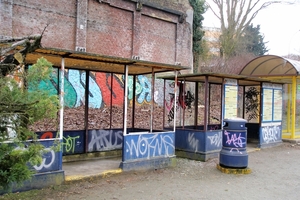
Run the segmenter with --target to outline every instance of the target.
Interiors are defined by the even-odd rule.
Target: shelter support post
[[[60,93],[59,92],[60,104],[61,108],[60,109],[60,124],[59,135],[59,139],[62,140],[63,138],[63,126],[64,110],[64,77],[65,65],[64,58],[62,58],[61,61],[60,76],[61,80]]]
[[[296,118],[296,97],[297,89],[296,91],[297,81],[296,76],[293,76],[292,79],[292,110],[291,127],[292,125],[291,131],[292,129],[291,134],[291,139],[295,139],[295,134]]]

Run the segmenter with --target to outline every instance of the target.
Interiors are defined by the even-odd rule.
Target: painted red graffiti
[[[98,85],[101,89],[103,101],[107,106],[111,105],[111,94],[112,96],[112,104],[115,105],[123,105],[124,101],[124,90],[123,85],[119,79],[114,74],[111,82],[111,74],[109,73],[96,73],[95,75],[95,79]],[[111,87],[112,89],[112,95],[111,92]],[[112,85],[111,83],[112,81]]]
[[[53,138],[53,133],[51,132],[47,132],[43,133],[43,134],[40,139],[49,139]]]

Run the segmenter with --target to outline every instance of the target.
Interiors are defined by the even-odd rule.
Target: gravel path
[[[132,200],[137,199],[150,200],[175,200],[198,199],[208,199],[219,200],[230,199],[234,200],[249,199],[253,200],[258,199],[270,199],[274,200],[279,199],[300,199],[298,192],[300,191],[300,173],[297,172],[300,166],[300,145],[295,144],[283,143],[282,145],[261,150],[249,153],[249,163],[248,167],[252,170],[252,174],[239,175],[222,173],[216,167],[219,159],[212,159],[207,162],[203,162],[178,158],[176,168],[171,168],[140,172],[130,172],[99,179],[98,180],[81,182],[33,191],[32,190],[29,199],[67,199],[71,200],[80,199],[92,200],[96,199],[107,200]],[[0,199],[27,199],[26,193],[22,193],[3,196]]]

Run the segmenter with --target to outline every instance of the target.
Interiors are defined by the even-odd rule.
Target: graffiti
[[[88,145],[88,150],[89,152],[94,151],[107,150],[111,149],[122,148],[123,134],[123,132],[122,131],[104,130],[95,130],[91,131],[90,141]]]
[[[240,154],[243,154],[241,151],[240,152],[238,148],[231,148],[230,152],[234,152],[235,151]]]
[[[233,145],[235,147],[244,147],[246,145],[246,141],[245,137],[242,137],[240,132],[239,134],[238,132],[238,137],[236,133],[232,133],[225,130],[224,129],[224,134],[226,137],[226,144],[231,145]]]
[[[102,100],[105,105],[110,106],[111,104],[116,105],[123,105],[124,99],[124,87],[123,80],[122,76],[112,75],[114,74],[108,73],[104,73],[96,72],[95,75],[95,79],[97,84],[100,89],[101,87],[102,96]],[[93,86],[96,87],[98,86]]]
[[[137,77],[135,93],[136,93],[136,99],[138,103],[149,102],[151,101],[151,83],[148,79],[148,78],[142,75],[138,75]],[[128,96],[129,100],[132,100],[133,98],[133,77],[129,77],[128,82]]]
[[[52,132],[46,132],[42,134],[40,138],[41,139],[50,139],[54,137]]]
[[[186,92],[184,96],[183,93],[183,83],[179,82],[176,84],[179,85],[179,94],[175,102],[175,94],[171,93],[169,93],[170,97],[169,96],[170,101],[169,104],[166,100],[165,102],[165,106],[169,113],[168,114],[168,122],[169,122],[173,121],[174,117],[174,105],[176,102],[177,108],[178,110],[180,106],[182,109],[186,109],[190,112],[192,112],[191,107],[193,102],[195,101],[194,94],[193,94],[189,91]],[[172,87],[174,86],[172,85],[171,85]]]
[[[88,96],[89,94],[88,103],[89,107],[94,108],[99,108],[105,105],[109,106],[112,102],[113,105],[123,105],[124,93],[124,79],[122,75],[116,75],[111,73],[93,72],[89,73],[89,87]],[[70,70],[66,70],[64,78],[64,104],[66,107],[73,108],[81,106],[85,104],[86,88],[86,72],[82,70],[68,69]],[[136,82],[136,100],[138,103],[149,102],[151,101],[151,83],[147,77],[143,75],[138,75]],[[61,82],[58,75],[58,69],[55,69],[49,81],[44,81],[40,82],[39,89],[47,90],[51,95],[58,94],[60,82]],[[133,78],[129,76],[128,84],[129,92],[128,96],[129,100],[133,100]]]
[[[278,126],[265,126],[267,127],[262,127],[262,136],[264,143],[268,143],[277,141],[277,140],[281,139],[281,128]]]
[[[63,148],[63,152],[66,153],[71,153],[73,154],[76,150],[76,152],[80,152],[83,147],[82,144],[83,141],[80,140],[80,135],[77,135],[80,133],[69,132],[65,132],[63,138],[62,146]],[[57,137],[59,136],[55,134],[57,133],[55,132],[50,132],[50,131],[41,134],[40,139],[51,139]],[[40,134],[39,132],[38,134]],[[75,137],[74,135],[75,133]]]
[[[148,158],[158,156],[170,156],[170,155],[175,149],[173,139],[168,135],[154,134],[149,136],[139,135],[137,141],[133,139],[130,140],[130,142],[126,141],[126,152],[130,154],[131,157],[134,156],[137,158],[143,157]]]
[[[216,133],[212,136],[208,136],[209,141],[210,139],[210,144],[213,145],[217,146],[218,148],[222,143],[222,131],[221,131],[217,133]]]
[[[75,149],[76,144],[77,145],[79,145],[82,143],[79,141],[76,142],[76,138],[77,139],[81,137],[79,136],[72,137],[68,135],[67,139],[66,137],[63,137],[64,141],[63,145],[65,148],[66,152],[69,152],[74,153]]]
[[[187,142],[190,147],[195,150],[196,153],[198,150],[199,140],[194,137],[194,133],[189,133],[188,136],[187,140],[188,140]]]
[[[46,151],[48,152],[44,154],[43,157],[42,161],[40,165],[38,165],[32,166],[38,171],[39,171],[43,169],[44,168],[49,169],[54,162],[55,160],[55,154],[54,150],[53,150],[50,148],[45,148],[45,152]]]

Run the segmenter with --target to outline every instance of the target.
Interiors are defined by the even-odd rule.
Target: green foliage
[[[204,19],[203,15],[207,9],[205,5],[205,1],[203,0],[189,0],[190,4],[194,10],[193,23],[193,44],[194,64],[194,68],[197,68],[199,55],[203,52],[202,43],[202,39],[204,35],[204,31],[202,29],[202,22]]]
[[[246,45],[245,45],[247,52],[252,53],[256,56],[261,56],[268,52],[268,50],[265,45],[264,38],[264,37],[260,32],[260,25],[258,25],[255,27],[254,28],[252,23],[251,25],[247,26],[244,31],[244,35],[242,38],[244,41]]]
[[[55,119],[57,116],[57,112],[59,107],[59,103],[57,95],[49,95],[47,91],[38,89],[38,82],[48,80],[53,69],[51,64],[45,58],[40,58],[34,66],[30,67],[28,71],[20,70],[11,73],[13,76],[0,77],[0,162],[0,188],[8,189],[12,183],[18,184],[28,179],[32,176],[33,172],[29,166],[39,164],[42,160],[42,156],[44,147],[37,141],[35,132],[29,128],[35,123],[40,120],[52,118]],[[26,81],[30,89],[26,88],[23,83]]]

